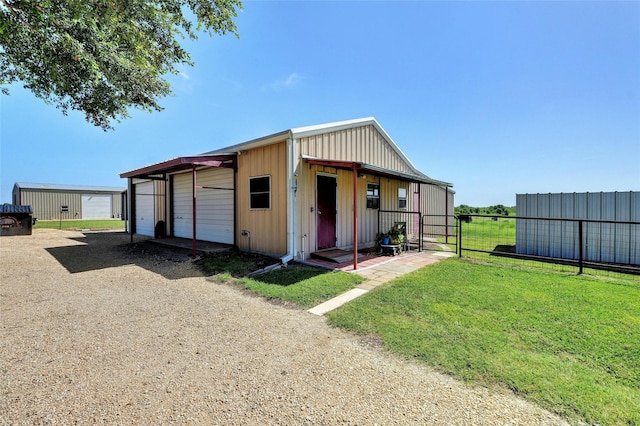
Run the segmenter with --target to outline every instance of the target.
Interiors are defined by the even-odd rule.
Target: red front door
[[[336,193],[337,183],[335,177],[319,175],[317,177],[317,199],[316,206],[317,228],[317,249],[319,250],[336,247]]]

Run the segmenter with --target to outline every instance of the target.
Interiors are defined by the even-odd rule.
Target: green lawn
[[[341,272],[332,272],[322,269],[295,265],[250,277],[245,277],[249,273],[277,263],[277,261],[263,256],[239,252],[230,252],[210,256],[201,260],[200,264],[205,273],[213,275],[219,280],[233,283],[269,299],[279,299],[295,303],[306,308],[310,308],[334,297],[360,284],[364,279],[358,275]]]
[[[574,422],[635,425],[640,423],[640,282],[615,280],[476,264],[464,260],[450,259],[395,280],[393,285],[379,288],[328,314],[329,323],[363,334],[373,334],[381,337],[389,349],[407,357],[420,360],[460,379],[489,386],[505,386],[517,394]]]
[[[489,217],[472,217],[472,222],[466,223],[462,222],[462,245],[463,249],[468,249],[489,251],[493,251],[498,245],[511,245],[515,246],[516,238],[516,220],[507,216],[497,216],[497,220],[493,220]],[[463,255],[467,254],[463,250]]]
[[[120,229],[124,230],[126,222],[120,219],[107,219],[103,220],[47,220],[38,220],[32,229],[59,229],[68,230],[91,229]]]
[[[342,272],[331,272],[309,267],[297,267],[277,270],[250,278],[242,278],[242,285],[246,288],[270,299],[280,299],[293,302],[306,308],[310,308],[353,288],[365,280],[359,275]]]

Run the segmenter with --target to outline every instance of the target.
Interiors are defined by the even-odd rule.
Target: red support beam
[[[357,215],[358,211],[357,194],[358,167],[355,162],[352,169],[353,171],[353,229],[354,239],[353,258],[354,270],[358,269],[357,268],[358,250],[358,224]]]

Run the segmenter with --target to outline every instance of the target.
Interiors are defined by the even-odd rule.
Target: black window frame
[[[366,209],[380,209],[380,185],[377,183],[367,183],[366,194]]]
[[[398,209],[407,209],[408,203],[408,189],[405,187],[398,187]],[[401,193],[400,195],[401,190],[404,190],[404,197],[401,197]]]
[[[249,204],[250,210],[271,210],[271,175],[263,175],[261,176],[257,176],[249,177]],[[265,188],[264,182],[268,183]]]

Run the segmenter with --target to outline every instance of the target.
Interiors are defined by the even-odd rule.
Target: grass
[[[270,299],[280,299],[295,303],[309,309],[352,288],[365,280],[358,275],[342,272],[331,272],[309,267],[294,266],[296,267],[277,270],[249,278],[242,278],[242,284],[245,288],[250,290]]]
[[[363,334],[373,334],[382,338],[389,349],[409,358],[418,359],[444,372],[463,380],[488,386],[503,386],[529,400],[574,422],[635,425],[640,423],[640,285],[632,281],[599,279],[588,277],[475,264],[460,259],[450,259],[420,270],[394,281],[394,285],[377,289],[328,314],[329,323]]]
[[[294,265],[250,277],[245,277],[249,273],[277,263],[277,261],[263,256],[238,252],[230,252],[204,258],[200,263],[205,273],[216,276],[218,280],[233,283],[262,296],[269,299],[277,299],[295,303],[305,308],[313,307],[342,293],[361,283],[364,279],[358,275],[341,272],[332,272],[316,268]]]
[[[118,219],[106,219],[102,220],[61,220],[63,221],[55,220],[38,220],[34,226],[33,224],[33,229],[59,229],[68,230],[91,229],[125,229],[125,221]]]
[[[516,220],[507,216],[497,216],[498,220],[494,221],[489,217],[472,217],[473,221],[469,223],[462,223],[462,243],[463,249],[471,249],[476,250],[493,251],[499,245],[511,245],[515,246],[516,240]]]

